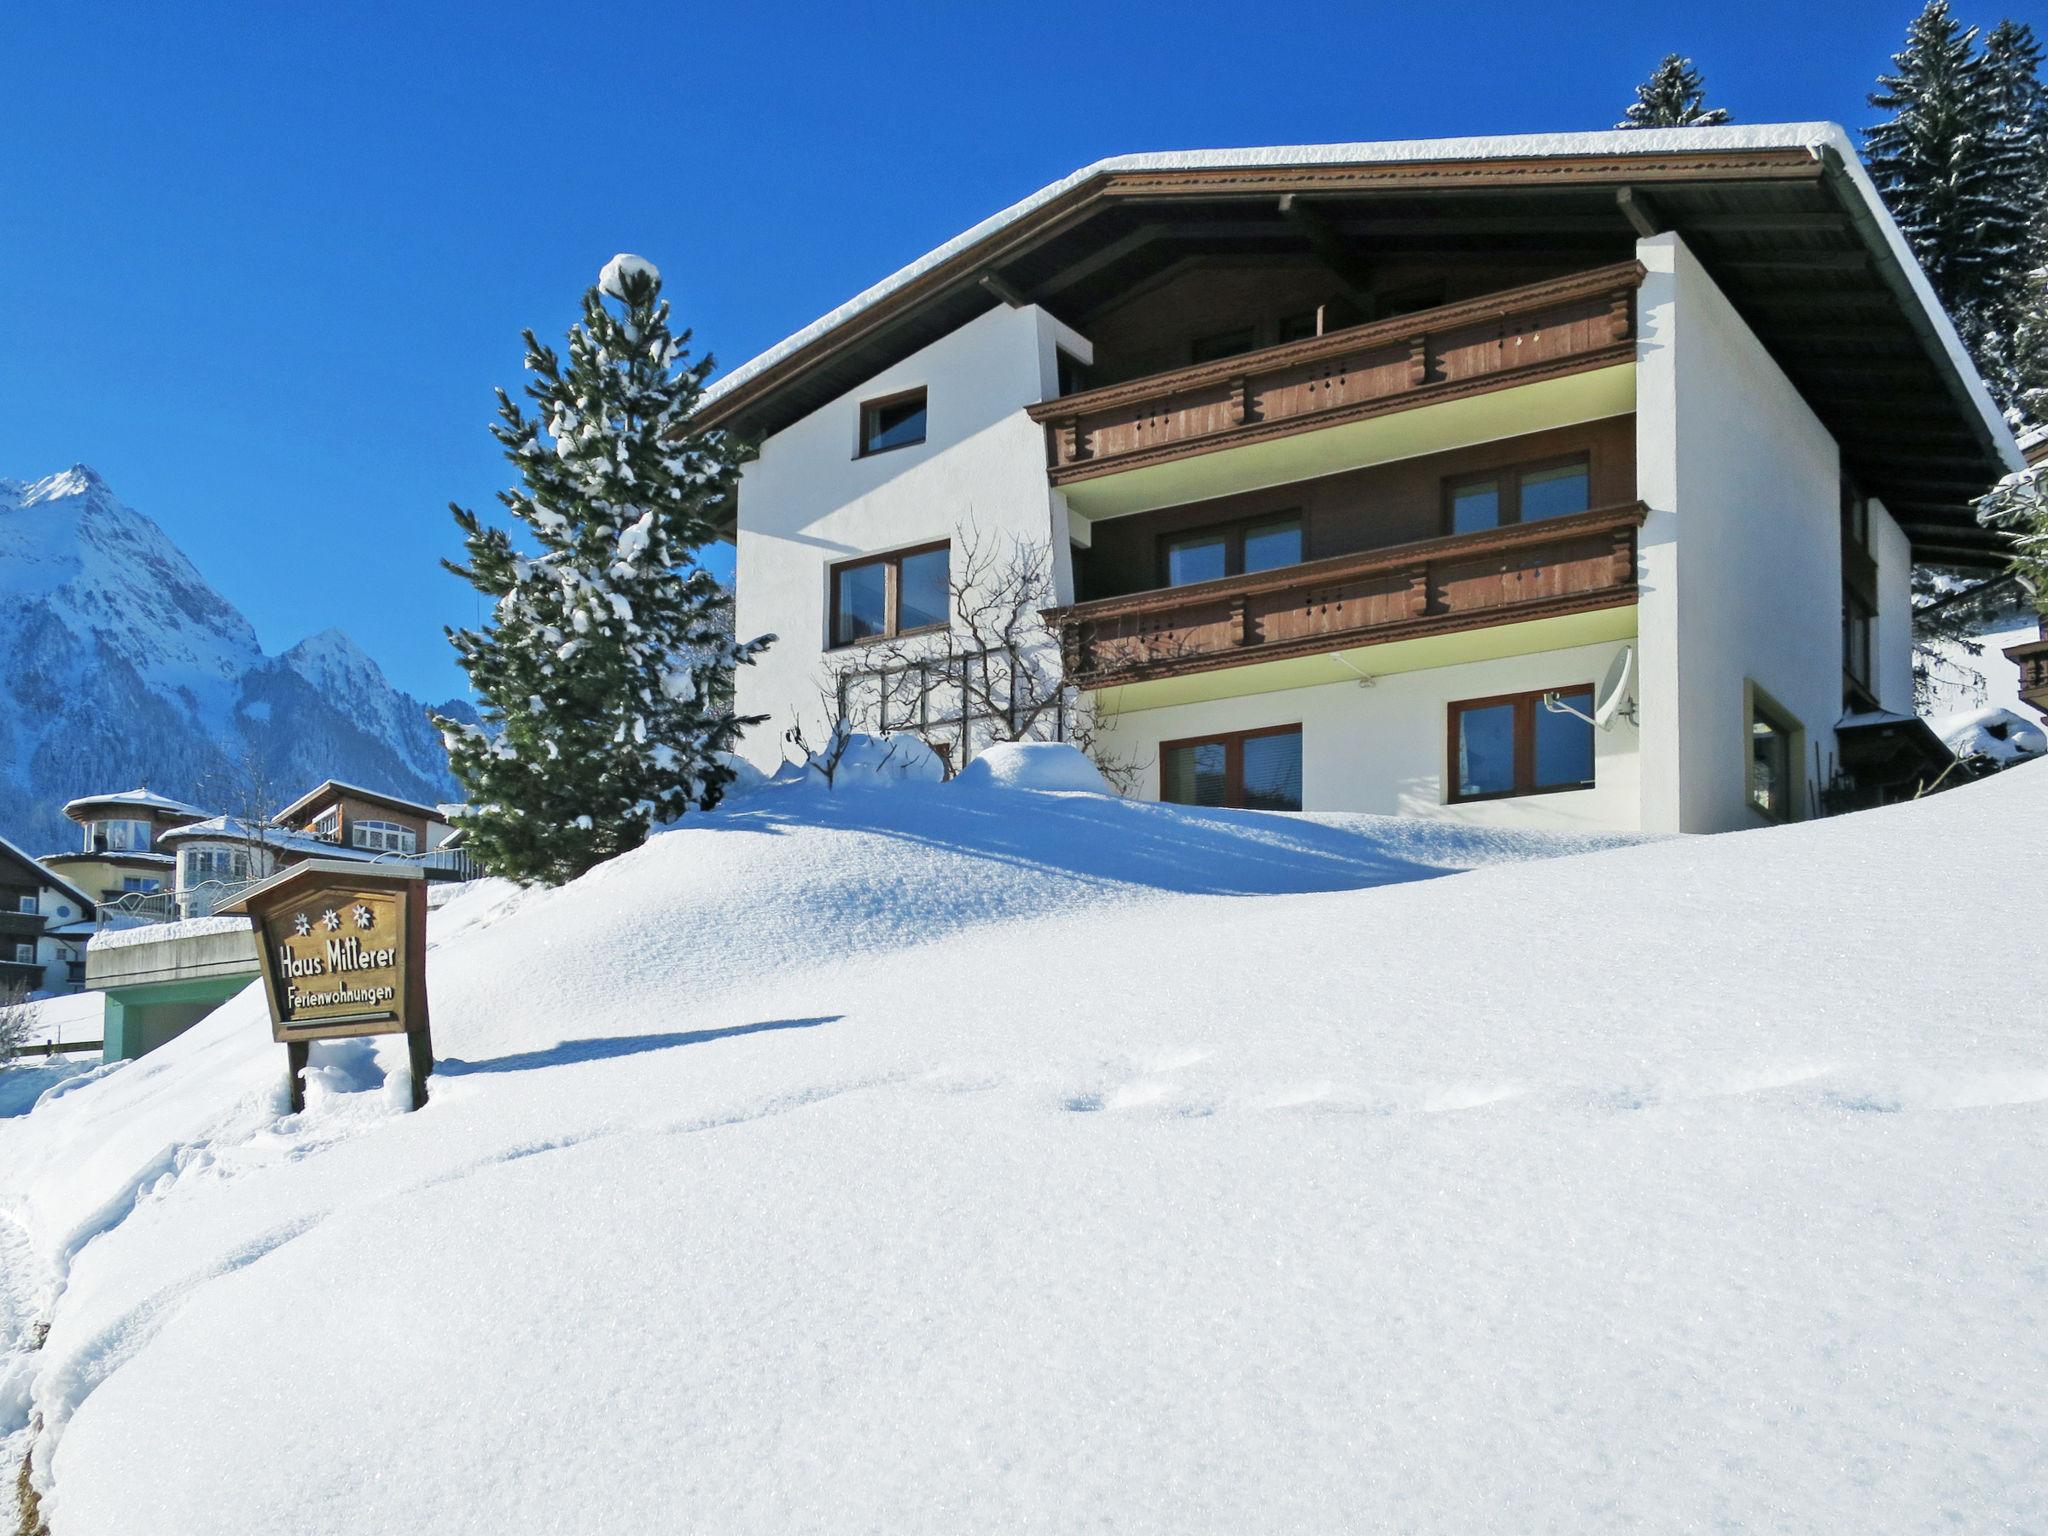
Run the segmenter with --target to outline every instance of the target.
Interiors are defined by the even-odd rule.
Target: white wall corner
[[[1682,251],[1677,235],[1665,234],[1638,241],[1637,256],[1647,274],[1637,296],[1636,415],[1637,494],[1649,510],[1638,538],[1638,641],[1636,690],[1639,704],[1641,824],[1646,831],[1674,832],[1681,829],[1681,745],[1678,535],[1680,494],[1677,270]]]

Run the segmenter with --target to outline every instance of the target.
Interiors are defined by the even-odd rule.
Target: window
[[[1277,341],[1282,344],[1313,338],[1323,333],[1319,310],[1310,309],[1302,312],[1282,316],[1279,320],[1277,330]]]
[[[1869,544],[1869,504],[1852,481],[1845,477],[1840,481],[1840,507],[1842,542],[1846,548],[1867,549]]]
[[[160,889],[160,881],[154,878],[130,876],[124,876],[121,881],[120,890],[124,893],[151,893]]]
[[[1595,782],[1593,727],[1589,720],[1545,706],[1546,689],[1534,692],[1457,702],[1449,706],[1449,773],[1447,801],[1459,802],[1590,788]],[[1555,690],[1559,702],[1590,717],[1595,692],[1589,684]]]
[[[38,914],[38,897],[34,894],[21,894],[18,899],[18,910],[21,914]]]
[[[326,841],[339,843],[341,839],[340,813],[338,807],[329,807],[318,815],[312,822],[309,829],[312,835]]]
[[[1299,724],[1167,743],[1161,745],[1161,797],[1164,802],[1199,806],[1294,811],[1302,809],[1302,738]]]
[[[1582,456],[1571,460],[1507,469],[1483,475],[1456,478],[1445,483],[1445,530],[1451,534],[1471,533],[1509,524],[1533,522],[1584,512],[1590,507],[1590,478],[1588,461]]]
[[[1296,512],[1240,524],[1207,529],[1161,540],[1163,585],[1175,586],[1274,569],[1301,562],[1304,557],[1302,519]]]
[[[943,627],[950,622],[949,544],[938,544],[837,565],[831,571],[830,645],[840,647]]]
[[[87,852],[147,852],[150,845],[150,826],[146,820],[110,819],[94,821],[89,825]]]
[[[860,456],[867,456],[924,442],[926,437],[926,391],[921,388],[861,404],[860,413]]]
[[[186,848],[180,855],[180,885],[189,888],[212,882],[242,881],[250,877],[249,855],[245,849],[210,848]]]
[[[1219,360],[1252,351],[1257,346],[1256,329],[1249,326],[1196,338],[1191,344],[1191,363],[1198,364]]]
[[[35,962],[35,950],[32,942],[16,941],[12,947],[12,956],[15,963],[30,964]]]
[[[381,820],[353,820],[350,825],[350,841],[354,847],[369,850],[411,854],[417,851],[417,835],[414,830],[399,824]]]
[[[1056,349],[1057,361],[1057,388],[1061,396],[1083,392],[1088,388],[1087,366],[1063,349]]]
[[[1796,722],[1751,682],[1747,686],[1748,750],[1748,799],[1753,808],[1774,822],[1790,821],[1796,813],[1796,774],[1800,758],[1800,729]]]
[[[1854,593],[1845,590],[1842,601],[1843,645],[1844,670],[1849,681],[1867,693],[1871,683],[1871,639],[1872,615],[1867,604]]]

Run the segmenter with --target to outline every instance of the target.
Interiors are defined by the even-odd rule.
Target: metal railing
[[[268,876],[237,880],[209,880],[190,887],[146,892],[130,892],[98,904],[96,916],[98,929],[168,923],[210,916]],[[370,865],[406,865],[425,869],[429,876],[459,881],[481,878],[485,872],[465,849],[440,849],[421,854],[384,853],[363,862]]]

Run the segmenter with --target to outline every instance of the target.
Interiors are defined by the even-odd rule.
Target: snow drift
[[[480,886],[435,914],[431,978],[440,1074],[420,1115],[393,1104],[394,1042],[322,1050],[304,1116],[278,1114],[281,1056],[248,994],[164,1050],[0,1124],[0,1302],[18,1348],[0,1382],[0,1428],[31,1439],[53,1533],[856,1529],[1909,1528],[2027,1524],[2041,1509],[2048,1285],[2041,1263],[2048,1050],[2030,988],[2048,954],[2036,901],[1982,879],[2048,811],[2048,769],[2025,767],[1921,804],[1789,829],[1630,846],[1371,818],[1190,811],[1089,795],[768,784],[551,894]]]

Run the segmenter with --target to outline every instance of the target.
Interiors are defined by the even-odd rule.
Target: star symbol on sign
[[[368,930],[374,926],[374,915],[368,905],[359,903],[354,907],[352,915],[355,926],[359,929]]]
[[[330,932],[337,931],[341,925],[340,915],[332,909],[328,909],[323,913],[321,921],[325,929]]]
[[[301,912],[295,916],[293,926],[295,934],[300,937],[305,937],[309,935],[311,930],[311,922],[305,913]]]

